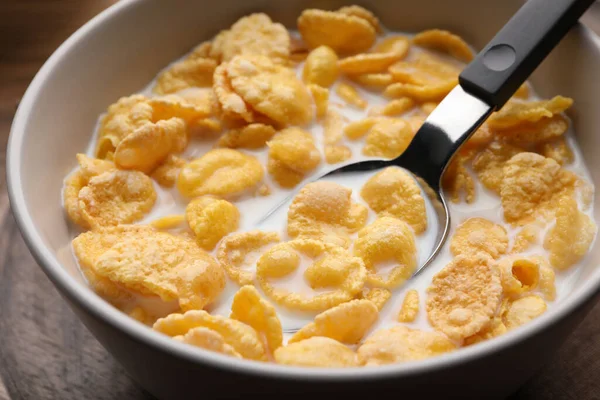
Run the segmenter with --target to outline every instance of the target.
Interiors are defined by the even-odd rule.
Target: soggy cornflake
[[[555,213],[556,219],[555,225],[548,231],[544,239],[544,248],[550,252],[549,259],[552,266],[560,270],[568,269],[582,259],[587,252],[596,234],[596,225],[590,217],[579,210],[577,203],[571,196],[564,196],[559,199]]]
[[[356,5],[352,5],[350,6],[344,6],[337,10],[337,12],[344,14],[361,18],[369,22],[371,26],[375,29],[377,33],[382,33],[383,29],[380,24],[379,19],[370,11],[360,6]]]
[[[186,220],[189,226],[195,235],[198,246],[208,251],[213,250],[217,243],[225,236],[238,229],[240,217],[240,213],[236,206],[226,200],[222,200],[211,196],[202,196],[193,200],[186,206],[185,215]]]
[[[79,209],[81,216],[88,226],[95,227],[132,223],[141,219],[153,208],[156,200],[156,194],[150,178],[138,171],[108,171],[90,179],[86,186],[81,189],[78,194],[79,204]]]
[[[153,109],[152,121],[157,122],[161,120],[167,120],[173,118],[179,118],[183,120],[188,124],[192,124],[197,120],[210,117],[213,113],[213,107],[208,96],[208,90],[204,89],[201,93],[207,93],[203,95],[197,94],[195,99],[190,93],[187,98],[177,95],[170,95],[152,98],[147,101]]]
[[[532,257],[512,256],[500,260],[498,265],[501,275],[501,281],[503,288],[504,294],[510,297],[518,297],[524,293],[532,291],[537,288],[540,278],[540,271],[543,260],[537,257]]]
[[[382,118],[376,123],[372,127],[366,137],[365,141],[365,145],[363,149],[363,154],[367,156],[389,158],[395,158],[402,154],[406,149],[414,137],[414,133],[410,126],[405,120],[398,118]]]
[[[176,182],[181,169],[187,162],[187,160],[171,153],[158,167],[153,170],[150,176],[153,179],[160,185],[167,188],[170,188],[174,186]]]
[[[338,112],[332,109],[328,109],[325,115],[325,119],[323,123],[324,153],[326,162],[329,164],[339,163],[350,159],[352,155],[351,149],[343,143],[343,137],[342,137],[344,126],[347,121],[347,119]]]
[[[254,188],[263,180],[264,172],[261,163],[254,157],[232,149],[215,149],[207,152],[203,155],[187,164],[182,168],[177,181],[177,188],[182,195],[191,198],[204,195],[212,195],[224,197],[236,197]]]
[[[396,39],[393,46],[388,46],[387,48],[381,47],[382,50],[378,50],[377,47],[371,52],[358,54],[353,56],[347,57],[339,61],[339,68],[342,73],[347,74],[354,75],[372,73],[386,73],[389,66],[402,59],[408,54],[410,43],[408,39],[404,38],[404,40]]]
[[[359,84],[368,88],[375,89],[381,89],[386,87],[393,82],[393,77],[388,73],[378,73],[374,74],[361,74],[349,76],[351,80]]]
[[[499,194],[504,176],[504,167],[507,161],[517,154],[525,151],[523,148],[501,142],[492,142],[476,155],[472,163],[472,167],[481,183],[488,189]]]
[[[259,118],[257,114],[236,91],[232,88],[230,77],[227,70],[229,63],[223,63],[215,69],[213,84],[213,90],[219,114],[223,119],[236,122],[242,121],[249,122],[253,122]]]
[[[209,87],[212,85],[213,75],[218,63],[214,60],[209,58],[190,58],[177,62],[164,71],[157,77],[156,84],[152,91],[157,94],[168,94],[177,92],[192,87]]]
[[[563,170],[554,160],[532,153],[525,153],[516,154],[505,165],[503,171],[503,178],[500,192],[505,221],[515,225],[524,225],[533,221],[538,217],[544,217],[556,207],[557,200],[562,196],[573,192],[575,183],[578,179],[576,175],[569,171]]]
[[[541,143],[536,151],[545,157],[553,159],[562,166],[570,164],[574,161],[574,155],[573,151],[568,143],[563,136],[558,138],[544,143]]]
[[[555,274],[554,270],[549,266],[548,262],[545,258],[537,257],[540,261],[539,279],[538,286],[539,291],[547,301],[554,301],[556,297]]]
[[[372,128],[376,124],[381,120],[381,118],[373,117],[368,117],[363,119],[355,121],[350,122],[345,126],[343,131],[346,136],[347,137],[352,140],[356,140],[366,135]]]
[[[271,246],[280,241],[279,235],[274,232],[266,232],[254,230],[248,232],[236,233],[226,236],[217,248],[217,258],[229,277],[241,286],[252,284],[255,278],[255,263],[259,256],[267,250]]]
[[[351,190],[335,183],[319,181],[305,185],[293,200],[288,210],[287,233],[291,238],[300,237],[308,237],[336,244],[347,247],[349,243],[349,234],[356,232],[365,225],[368,214],[366,207],[351,200]]]
[[[310,311],[323,311],[342,303],[352,300],[363,288],[366,277],[365,267],[361,259],[350,255],[344,248],[310,239],[296,239],[289,242],[279,244],[273,247],[261,256],[257,263],[257,279],[263,292],[277,303],[293,310]],[[304,271],[304,278],[312,289],[321,289],[313,295],[294,292],[276,286],[276,280],[287,276],[295,271],[300,265],[300,255],[312,259],[312,264]]]
[[[315,144],[314,138],[309,132],[299,128],[294,127],[282,130],[270,140],[267,144],[269,148],[267,167],[269,173],[275,181],[281,186],[285,188],[293,188],[299,183],[319,165],[321,161],[321,156]]]
[[[442,178],[442,188],[449,194],[450,200],[454,203],[458,203],[464,200],[468,204],[474,203],[476,196],[475,181],[466,167],[467,159],[460,154],[457,154],[448,166]]]
[[[239,148],[252,149],[259,149],[264,147],[268,141],[275,135],[276,131],[272,126],[260,123],[253,123],[242,127],[229,130],[220,137],[216,145],[218,147],[225,147],[235,149]]]
[[[406,323],[413,322],[416,318],[418,314],[419,310],[419,294],[417,290],[412,289],[407,292],[405,296],[400,310],[398,314],[397,321]]]
[[[381,288],[364,288],[357,298],[360,299],[365,299],[371,301],[376,307],[380,312],[387,302],[391,297],[391,293],[389,290]]]
[[[355,107],[360,109],[364,109],[367,107],[368,103],[352,85],[345,83],[341,82],[336,86],[335,90],[337,95],[347,104]]]
[[[361,196],[373,210],[381,216],[390,216],[398,218],[408,223],[414,230],[416,234],[421,234],[427,229],[427,216],[425,206],[425,201],[422,195],[419,187],[412,177],[406,172],[399,168],[393,167],[388,167],[370,178],[363,187],[361,191]]]
[[[367,272],[367,282],[372,286],[392,289],[400,286],[410,277],[416,268],[417,260],[417,252],[414,235],[408,224],[399,219],[388,217],[382,217],[358,232],[358,237],[354,243],[354,255],[363,259]],[[380,264],[393,264],[392,270],[388,274],[383,274],[378,271]]]
[[[541,231],[541,225],[533,223],[523,227],[515,236],[511,250],[511,253],[519,253],[523,252],[527,250],[533,245],[538,243],[539,239],[539,235]]]
[[[415,103],[411,98],[405,97],[403,98],[395,99],[388,102],[385,106],[373,107],[369,110],[369,116],[386,116],[391,117],[398,116],[402,115],[414,107]]]
[[[368,300],[352,300],[332,308],[316,316],[314,321],[305,326],[295,333],[288,341],[289,344],[301,341],[316,336],[331,338],[339,342],[350,345],[358,343],[378,319],[378,310],[374,303]]]
[[[531,296],[523,297],[512,302],[509,307],[503,319],[507,329],[510,330],[523,325],[538,317],[546,311],[547,305],[541,297],[533,295]]]
[[[284,346],[277,349],[274,354],[275,361],[279,364],[308,367],[331,367],[335,368],[359,366],[356,353],[346,346],[332,339],[324,337],[311,337],[311,338]]]
[[[120,142],[115,151],[114,157],[115,163],[120,169],[132,169],[148,173],[152,171],[159,165],[172,153],[181,153],[186,147],[188,142],[188,138],[185,121],[179,118],[170,118],[172,119],[159,121],[155,124],[151,123],[145,125],[128,135]]]
[[[197,347],[237,358],[243,358],[232,346],[227,343],[222,335],[215,331],[205,327],[197,327],[191,329],[183,335],[175,336],[174,339]]]
[[[443,354],[454,350],[458,347],[443,334],[436,332],[429,332],[409,328],[400,325],[387,329],[378,330],[366,339],[362,345],[358,348],[357,352],[361,365],[368,366],[377,366],[416,360],[420,360]]]
[[[325,88],[330,87],[335,81],[339,75],[338,58],[334,50],[327,46],[319,46],[311,51],[308,56],[304,65],[302,74],[303,80],[306,84],[315,84]]]
[[[466,256],[461,255],[454,258],[454,260],[434,276],[431,285],[427,290],[428,295],[426,305],[428,320],[435,329],[439,330],[455,340],[459,340],[479,332],[491,319],[500,303],[502,292],[499,274],[489,256],[484,253]]]
[[[106,114],[101,118],[95,152],[97,158],[104,159],[111,156],[122,139],[138,128],[151,121],[153,110],[147,101],[147,97],[137,94],[126,97],[122,97],[115,103],[109,106]]]
[[[239,321],[220,316],[213,316],[202,310],[193,310],[180,314],[176,313],[160,319],[154,324],[153,328],[157,331],[173,337],[183,335],[195,328],[202,327],[212,330],[222,336],[223,340],[244,358],[254,360],[263,361],[267,361],[266,351],[258,334],[253,328]]]
[[[150,222],[150,226],[159,230],[168,230],[178,228],[182,226],[185,221],[185,215],[167,215],[156,219]]]
[[[343,12],[336,12],[313,9],[308,9],[303,11],[297,21],[298,29],[304,40],[310,48],[314,48],[324,45],[329,47],[339,54],[353,54],[365,51],[371,47],[375,41],[376,37],[376,29],[372,26],[371,22],[361,16],[349,15]]]
[[[278,316],[273,306],[261,297],[255,287],[250,285],[247,285],[240,288],[234,296],[232,305],[230,318],[244,323],[254,328],[259,335],[264,337],[265,345],[269,352],[273,352],[283,344],[283,338],[282,327]]]
[[[474,335],[465,338],[463,342],[463,346],[468,346],[479,343],[483,341],[491,339],[502,335],[508,331],[500,315],[495,317],[490,320],[488,324],[483,327],[479,332]]]
[[[414,44],[426,48],[444,52],[462,61],[469,62],[474,58],[474,53],[466,42],[458,36],[446,30],[434,29],[419,32],[412,40]]]
[[[480,252],[486,253],[495,259],[507,252],[508,246],[508,236],[505,228],[502,226],[486,219],[478,217],[468,219],[460,224],[453,235],[450,244],[450,251],[454,256],[463,255],[467,256],[476,254]]]
[[[310,84],[307,86],[312,96],[315,105],[316,113],[317,118],[321,118],[327,115],[329,100],[329,90],[316,84]]]
[[[525,102],[519,101],[510,101],[500,110],[489,117],[488,123],[492,129],[504,129],[515,128],[524,123],[534,123],[546,118],[550,118],[565,111],[572,106],[574,100],[561,96],[556,96],[549,100]]]

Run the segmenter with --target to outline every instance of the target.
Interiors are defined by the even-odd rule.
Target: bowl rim
[[[408,376],[449,368],[497,353],[539,333],[562,320],[596,294],[600,288],[600,273],[596,273],[573,294],[562,300],[552,312],[546,313],[520,329],[509,332],[497,338],[428,359],[368,368],[305,368],[238,359],[181,343],[142,324],[121,312],[100,297],[89,287],[80,283],[64,269],[52,250],[46,246],[28,211],[23,190],[20,182],[23,144],[31,110],[39,93],[64,54],[85,37],[92,35],[101,26],[117,14],[139,6],[147,0],[125,0],[114,4],[98,14],[72,34],[47,60],[31,82],[24,95],[12,122],[7,148],[6,174],[9,199],[12,211],[25,242],[37,263],[61,293],[80,306],[83,310],[134,340],[153,348],[201,365],[230,370],[249,375],[266,375],[282,379],[322,381],[375,380],[393,377]],[[577,28],[584,39],[592,43],[600,53],[600,44],[590,29],[580,24]]]

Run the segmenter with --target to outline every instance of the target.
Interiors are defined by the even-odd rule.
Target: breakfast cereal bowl
[[[478,398],[503,398],[513,392],[550,359],[552,355],[593,306],[600,283],[600,274],[596,265],[600,248],[592,242],[585,258],[577,266],[577,273],[570,274],[564,290],[548,311],[524,325],[499,336],[434,357],[366,368],[311,368],[240,359],[183,343],[154,330],[115,308],[91,289],[76,263],[72,248],[73,231],[63,209],[63,181],[76,165],[74,154],[87,152],[99,116],[118,99],[143,90],[161,70],[203,41],[211,38],[246,14],[263,12],[292,30],[304,8],[338,9],[349,2],[257,1],[224,0],[217,3],[187,0],[136,0],[119,2],[89,22],[60,47],[38,73],[21,102],[13,124],[8,146],[7,175],[11,206],[22,233],[35,259],[87,327],[140,385],[160,399],[196,398],[200,392],[222,398],[256,394],[293,396],[299,394],[397,393],[407,397]],[[560,94],[574,99],[574,105],[568,111],[580,149],[579,160],[585,161],[591,183],[598,184],[595,150],[599,145],[600,117],[596,111],[596,95],[600,90],[596,74],[600,67],[600,48],[596,38],[585,27],[577,26],[534,73],[530,82],[543,99]],[[517,0],[500,2],[460,0],[449,2],[424,0],[417,2],[360,2],[377,16],[385,28],[408,32],[437,28],[450,30],[480,49],[522,4]],[[329,254],[339,254],[341,246],[321,243],[319,239],[293,239],[288,246]],[[365,281],[364,264],[349,256],[346,265]],[[356,284],[343,286],[342,303],[358,295]],[[268,288],[268,267],[259,276],[262,288]],[[303,303],[303,308],[320,312],[330,307]],[[598,199],[594,198],[589,214],[597,221]],[[396,226],[396,219],[385,217],[378,220],[383,225]],[[346,230],[355,235],[352,223],[360,217],[347,218]],[[245,163],[239,172],[246,176],[254,163]],[[422,229],[402,223],[400,232]],[[191,311],[197,319],[208,318],[199,311]],[[190,197],[201,195],[196,184]],[[98,220],[88,215],[86,221],[94,225]],[[384,287],[396,287],[398,282],[385,282]],[[279,146],[285,149],[285,138],[281,134]],[[293,114],[296,121],[306,119],[302,114]],[[181,309],[199,300],[193,297]],[[303,103],[301,95],[291,107]],[[282,119],[273,111],[268,118]],[[377,309],[366,300],[356,300],[369,303],[366,309]],[[369,230],[358,234],[369,238]],[[234,190],[245,191],[243,184]],[[178,185],[185,181],[180,174]],[[371,281],[382,283],[371,275]],[[445,331],[451,337],[456,331]]]

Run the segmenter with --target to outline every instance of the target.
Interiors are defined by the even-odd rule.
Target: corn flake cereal
[[[340,8],[337,12],[344,14],[361,18],[369,22],[374,29],[375,29],[377,33],[382,33],[383,31],[378,19],[373,13],[366,9],[360,6],[354,5],[349,6],[345,6]]]
[[[309,53],[303,68],[303,81],[308,84],[315,84],[328,89],[335,81],[339,75],[338,58],[334,50],[327,46],[319,46]]]
[[[424,198],[422,197],[420,188],[411,176],[400,168],[388,167],[378,173],[368,180],[361,190],[361,197],[366,201],[370,208],[382,216],[390,216],[398,218],[408,223],[414,230],[416,234],[421,234],[427,229],[427,218]]]
[[[298,331],[289,339],[288,343],[293,343],[317,336],[331,338],[345,344],[353,345],[359,342],[376,321],[378,317],[378,309],[370,300],[352,300],[332,308],[316,316],[314,321],[305,326]]]
[[[399,219],[388,217],[381,217],[371,224],[359,231],[358,236],[354,244],[354,255],[363,259],[367,272],[367,281],[370,285],[390,289],[398,287],[409,278],[416,268],[417,260],[417,251],[414,236],[408,224]],[[378,271],[380,264],[393,264],[392,270],[384,274]]]
[[[412,289],[407,292],[405,296],[400,310],[397,319],[400,322],[408,323],[409,322],[413,322],[416,318],[418,314],[419,310],[419,295],[417,290]]]
[[[358,91],[352,86],[348,84],[344,83],[339,83],[336,87],[335,92],[349,105],[355,106],[360,109],[365,109],[368,104],[362,97]]]
[[[525,151],[524,149],[510,144],[499,142],[492,142],[474,157],[472,167],[481,183],[488,189],[500,195],[500,191],[504,175],[504,164],[515,155]]]
[[[185,221],[185,215],[167,215],[152,221],[149,225],[156,229],[161,230],[167,230],[174,229],[180,227]]]
[[[185,217],[189,225],[196,237],[197,244],[202,248],[209,251],[213,249],[216,245],[223,237],[236,230],[239,226],[240,214],[236,206],[227,201],[210,196],[201,196],[191,201],[187,206],[185,212]]]
[[[295,186],[299,183],[320,164],[321,157],[319,152],[310,133],[299,128],[286,128],[281,131],[270,140],[267,144],[269,148],[267,168],[270,174],[279,185],[286,188],[290,188]]]
[[[509,307],[503,319],[507,329],[510,330],[525,324],[538,317],[546,311],[547,306],[543,299],[538,296],[531,296],[523,297],[512,302]]]
[[[345,58],[339,61],[339,68],[342,73],[356,75],[372,73],[383,73],[387,72],[388,67],[398,61],[404,58],[408,52],[409,46],[409,41],[406,39],[406,46],[394,48],[387,52],[379,52],[363,53]]]
[[[468,219],[460,224],[452,237],[450,245],[450,251],[454,256],[463,255],[473,255],[479,252],[485,252],[495,259],[506,252],[508,248],[508,236],[505,228],[484,218],[475,217]]]
[[[573,103],[572,99],[561,96],[556,96],[549,100],[527,102],[515,101],[509,101],[502,109],[490,116],[488,123],[492,129],[506,129],[516,127],[524,123],[531,122],[536,122],[546,118],[550,118],[570,108]]]
[[[188,344],[208,350],[241,359],[242,357],[231,345],[227,344],[223,336],[215,331],[205,327],[197,327],[191,329],[183,335],[175,336],[174,339],[182,342]]]
[[[442,177],[442,187],[449,195],[451,202],[458,203],[463,199],[469,204],[475,201],[476,194],[475,185],[473,178],[465,166],[466,162],[465,158],[459,154],[457,154],[448,166]]]
[[[389,290],[381,288],[365,288],[362,292],[358,297],[360,299],[365,299],[371,301],[376,307],[380,312],[387,302],[391,297],[391,293]]]
[[[596,226],[591,218],[579,210],[577,203],[571,196],[563,196],[558,202],[557,208],[555,213],[556,217],[556,224],[549,230],[544,239],[544,248],[550,252],[549,261],[553,267],[562,270],[567,269],[580,260],[587,252],[596,234]]]
[[[345,161],[351,157],[352,153],[349,147],[343,144],[341,145],[344,126],[347,120],[338,112],[330,108],[326,113],[323,125],[324,147],[324,151],[325,159],[328,164],[333,164]]]
[[[511,253],[520,253],[525,251],[538,242],[539,238],[539,234],[541,230],[541,226],[537,224],[533,223],[525,226],[519,231],[515,237],[511,250]]]
[[[388,86],[393,82],[393,78],[391,74],[387,73],[376,73],[372,74],[363,74],[353,75],[348,78],[362,86],[373,89],[380,89],[384,88]]]
[[[573,151],[563,136],[559,138],[546,142],[540,144],[536,152],[548,158],[554,159],[556,162],[562,166],[570,164],[574,161],[574,155]]]
[[[329,47],[339,54],[353,54],[365,51],[372,46],[376,38],[376,30],[368,20],[356,15],[351,15],[341,12],[336,12],[313,9],[308,9],[303,11],[297,21],[298,29],[304,40],[310,48],[314,48],[324,45]]]
[[[277,349],[274,354],[275,361],[280,364],[308,367],[333,367],[337,368],[346,367],[355,367],[359,365],[357,360],[356,353],[346,346],[332,339],[324,337],[311,337],[311,338],[284,346]]]
[[[213,81],[213,90],[218,110],[222,118],[228,120],[237,122],[238,121],[252,122],[259,118],[256,113],[236,91],[232,88],[230,78],[227,69],[229,63],[223,63],[215,69]]]
[[[378,330],[366,339],[364,343],[358,348],[357,353],[361,364],[367,366],[375,366],[424,359],[452,351],[456,349],[456,345],[443,334],[436,332],[432,332],[422,331],[405,327],[400,325],[388,329]]]
[[[365,283],[366,273],[364,265],[360,258],[353,257],[340,247],[310,239],[297,239],[290,242],[282,243],[273,247],[261,256],[257,263],[257,279],[262,290],[277,303],[294,310],[309,311],[322,311],[351,300],[361,291]],[[300,265],[300,253],[314,262],[304,271],[304,278],[313,289],[323,289],[313,296],[302,293],[291,292],[286,289],[278,288],[274,280],[284,277],[294,272]]]
[[[157,122],[161,120],[167,120],[173,118],[179,118],[183,120],[188,124],[192,124],[197,120],[210,117],[213,113],[213,107],[209,95],[208,89],[200,89],[200,94],[196,91],[186,97],[172,94],[165,96],[151,98],[148,101],[153,110],[152,121]]]
[[[426,303],[428,320],[435,329],[439,330],[455,340],[459,340],[479,332],[491,319],[500,303],[502,291],[499,274],[488,255],[480,253],[475,255],[463,256],[458,256],[449,264],[434,276],[431,285],[427,291],[428,295]]]
[[[363,154],[368,156],[389,158],[393,158],[397,157],[403,153],[413,139],[414,133],[409,124],[404,120],[397,118],[384,118],[377,122],[370,130],[365,140],[365,145],[363,149]]]
[[[316,84],[310,84],[307,86],[312,96],[315,106],[317,118],[321,118],[327,115],[329,99],[329,90]]]
[[[263,336],[267,347],[270,352],[274,351],[282,345],[283,340],[283,336],[281,324],[274,308],[270,303],[261,298],[255,287],[250,285],[246,285],[239,289],[233,299],[230,318],[244,323],[254,328],[259,335]]]
[[[467,43],[460,37],[445,30],[436,29],[432,29],[421,32],[412,39],[413,43],[422,47],[445,52],[458,59],[469,63],[474,57],[473,52]]]
[[[349,240],[349,234],[356,232],[364,226],[367,220],[368,210],[362,205],[353,202],[351,198],[351,190],[335,183],[319,181],[305,185],[293,200],[288,212],[287,232],[290,237],[306,237],[313,238],[347,247]]]
[[[515,127],[504,129],[494,129],[495,136],[504,141],[518,145],[539,144],[541,147],[546,142],[562,138],[569,126],[568,120],[561,115],[557,115],[551,118],[545,118],[535,122],[524,122]]]
[[[208,58],[193,58],[189,59],[185,59],[176,63],[158,76],[155,88],[154,86],[153,91],[158,94],[165,94],[174,93],[192,87],[210,87],[212,84],[213,75],[218,63],[215,60]]]
[[[499,267],[504,294],[510,297],[517,297],[526,292],[535,290],[538,285],[540,277],[540,267],[541,261],[533,257],[524,257],[514,256],[500,260]]]
[[[274,232],[266,232],[255,230],[250,232],[237,233],[226,236],[219,245],[217,251],[217,257],[219,261],[229,277],[241,286],[254,283],[255,272],[253,268],[257,259],[271,246],[280,241],[279,235]]]
[[[352,140],[356,140],[366,135],[371,129],[371,128],[381,120],[381,118],[371,117],[366,118],[348,123],[344,128],[344,133],[348,138]]]
[[[185,159],[171,153],[158,167],[154,169],[150,176],[153,179],[160,185],[167,188],[170,188],[174,186],[176,182],[181,169],[187,162]]]
[[[411,98],[407,97],[396,99],[390,101],[385,105],[380,107],[374,108],[369,109],[369,116],[386,116],[390,117],[402,115],[414,107],[415,103]]]
[[[157,331],[170,336],[177,336],[184,335],[194,328],[203,327],[214,331],[223,337],[223,340],[244,358],[259,361],[267,361],[266,351],[258,334],[253,328],[239,321],[220,316],[213,316],[202,310],[187,311],[183,314],[172,314],[164,318],[159,319],[152,328]]]
[[[272,126],[260,123],[253,123],[238,129],[232,129],[228,131],[220,137],[216,145],[218,147],[225,147],[233,149],[241,148],[250,149],[259,149],[265,146],[270,139],[275,135],[276,131]]]
[[[254,157],[232,149],[214,149],[187,164],[182,168],[177,181],[177,188],[182,195],[190,198],[205,195],[212,195],[224,197],[236,197],[254,188],[263,180],[264,172],[261,163]]]

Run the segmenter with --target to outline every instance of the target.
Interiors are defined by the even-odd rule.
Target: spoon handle
[[[581,15],[593,4],[595,0],[528,0],[463,71],[459,77],[459,81],[464,90],[478,97],[496,109],[501,108],[545,58],[548,54],[577,22]]]

